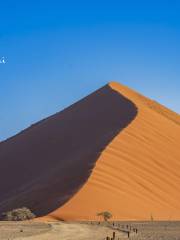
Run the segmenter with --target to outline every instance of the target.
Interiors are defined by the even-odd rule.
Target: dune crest
[[[180,119],[179,115],[159,104],[118,83],[112,82],[64,110],[36,124],[17,135],[0,144],[0,159],[1,163],[0,176],[0,212],[23,206],[29,207],[39,216],[46,215],[46,218],[73,220],[89,220],[98,219],[95,213],[106,210],[111,211],[115,220],[149,220],[152,215],[155,220],[180,220],[180,151],[179,147],[180,137]]]

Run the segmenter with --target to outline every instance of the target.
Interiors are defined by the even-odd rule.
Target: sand
[[[39,216],[45,216],[54,219],[77,220],[98,220],[97,212],[108,210],[113,213],[113,220],[148,220],[152,218],[156,220],[180,220],[180,150],[179,146],[180,138],[180,116],[159,104],[141,95],[122,85],[113,82],[68,108],[34,125],[17,135],[0,144],[0,160],[1,164],[0,185],[0,212],[22,206],[28,207]]]
[[[114,230],[106,226],[100,226],[96,224],[94,225],[74,223],[52,222],[46,223],[32,223],[26,222],[22,223],[12,222],[7,223],[3,222],[0,222],[0,240],[37,240],[60,240],[58,239],[65,240],[90,240],[94,239],[99,240],[105,239],[107,235],[108,236],[112,237],[114,231],[117,238],[123,239],[127,239],[127,234],[119,231]]]
[[[37,236],[38,237],[52,230],[52,226],[49,224],[48,223],[36,222],[29,221],[25,222],[6,222],[0,221],[0,240],[6,240],[21,239],[22,237],[24,238]]]
[[[100,226],[97,222],[93,222],[93,224],[85,222],[80,223],[76,222],[63,222],[35,223],[26,221],[28,222],[0,222],[0,240],[59,240],[90,240],[94,239],[97,240],[105,240],[107,236],[112,237],[115,231],[115,240],[121,239],[122,240],[128,239],[127,233],[123,232],[131,229],[129,239],[134,240],[180,240],[180,222],[175,222],[171,221],[167,222],[114,222],[114,228],[112,223],[101,223]],[[112,229],[117,227],[121,229],[121,231]],[[137,234],[132,230],[135,228],[137,229]]]

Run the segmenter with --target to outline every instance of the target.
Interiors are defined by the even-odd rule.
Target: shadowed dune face
[[[38,216],[45,215],[60,207],[65,203],[82,187],[89,177],[102,151],[113,139],[122,130],[137,116],[137,108],[132,102],[122,95],[107,85],[66,109],[34,125],[15,136],[5,141],[0,144],[0,212],[24,206],[28,207]]]

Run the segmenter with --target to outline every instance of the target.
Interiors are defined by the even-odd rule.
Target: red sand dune
[[[39,216],[45,215],[56,219],[79,220],[86,220],[97,219],[96,213],[105,210],[112,212],[114,219],[143,220],[149,220],[151,215],[157,220],[180,219],[180,150],[179,146],[180,138],[180,116],[161,105],[117,83],[111,83],[97,91],[68,108],[38,123],[0,144],[0,160],[1,164],[0,175],[0,211],[10,210],[17,207],[26,206],[30,208]]]

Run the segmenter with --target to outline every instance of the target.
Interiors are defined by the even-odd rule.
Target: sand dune
[[[163,106],[117,83],[110,83],[67,109],[36,124],[17,135],[0,144],[0,160],[1,164],[0,175],[0,212],[14,208],[24,206],[31,208],[38,216],[47,215],[51,218],[77,220],[88,219],[97,219],[96,213],[105,210],[111,211],[115,219],[140,220],[149,220],[152,215],[157,220],[180,219],[180,150],[179,146],[180,138],[180,119],[179,115],[169,110]]]
[[[84,184],[90,175],[96,161],[105,147],[111,142],[113,138],[135,118],[137,110],[134,104],[126,98],[114,91],[107,85],[94,93],[63,111],[48,118],[36,124],[19,134],[0,144],[0,159],[1,163],[0,176],[0,210],[2,211],[23,206],[28,206],[39,216],[49,213],[58,208],[70,199]]]

